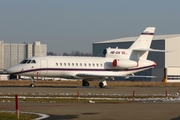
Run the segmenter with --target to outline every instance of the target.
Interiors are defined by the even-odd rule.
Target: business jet
[[[33,78],[37,76],[40,77],[56,77],[72,79],[82,79],[82,86],[89,86],[89,80],[100,80],[99,87],[103,88],[107,86],[106,78],[123,77],[150,77],[148,76],[134,76],[134,73],[146,70],[152,68],[156,66],[156,62],[149,60],[147,60],[147,58],[149,51],[158,52],[165,52],[165,50],[163,50],[151,49],[150,47],[154,33],[155,29],[155,27],[147,27],[141,34],[133,44],[127,49],[111,48],[107,48],[103,50],[104,57],[87,57],[65,56],[48,56],[32,57],[24,59],[23,61],[16,65],[11,67],[6,70],[8,73],[23,76],[29,76]],[[34,82],[32,82],[30,86],[34,88]]]

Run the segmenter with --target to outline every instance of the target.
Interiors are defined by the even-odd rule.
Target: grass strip
[[[0,120],[31,120],[39,117],[39,116],[35,114],[31,114],[21,113],[19,115],[19,119],[17,119],[16,114],[16,112],[0,112]]]

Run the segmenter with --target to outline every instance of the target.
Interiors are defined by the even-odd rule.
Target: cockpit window
[[[30,60],[28,60],[27,63],[28,64],[32,61]]]
[[[24,60],[19,63],[21,64],[25,64],[36,63],[36,61],[34,60],[24,59]]]
[[[24,60],[20,62],[20,64],[24,64],[29,60],[25,59]]]
[[[36,61],[34,60],[32,60],[31,63],[36,63]]]

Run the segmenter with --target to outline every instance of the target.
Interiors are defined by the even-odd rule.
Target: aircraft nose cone
[[[10,69],[9,68],[5,70],[7,73],[10,73]]]
[[[13,68],[11,67],[5,70],[5,71],[10,74],[15,72]]]

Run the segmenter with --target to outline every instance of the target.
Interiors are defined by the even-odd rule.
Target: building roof
[[[92,43],[95,44],[99,44],[106,43],[110,43],[125,42],[130,42],[134,41],[139,37],[137,36],[133,37],[127,37],[115,39],[103,41],[97,42]],[[176,37],[180,37],[180,34],[171,34],[167,35],[155,35],[153,38],[153,40],[163,40]]]

